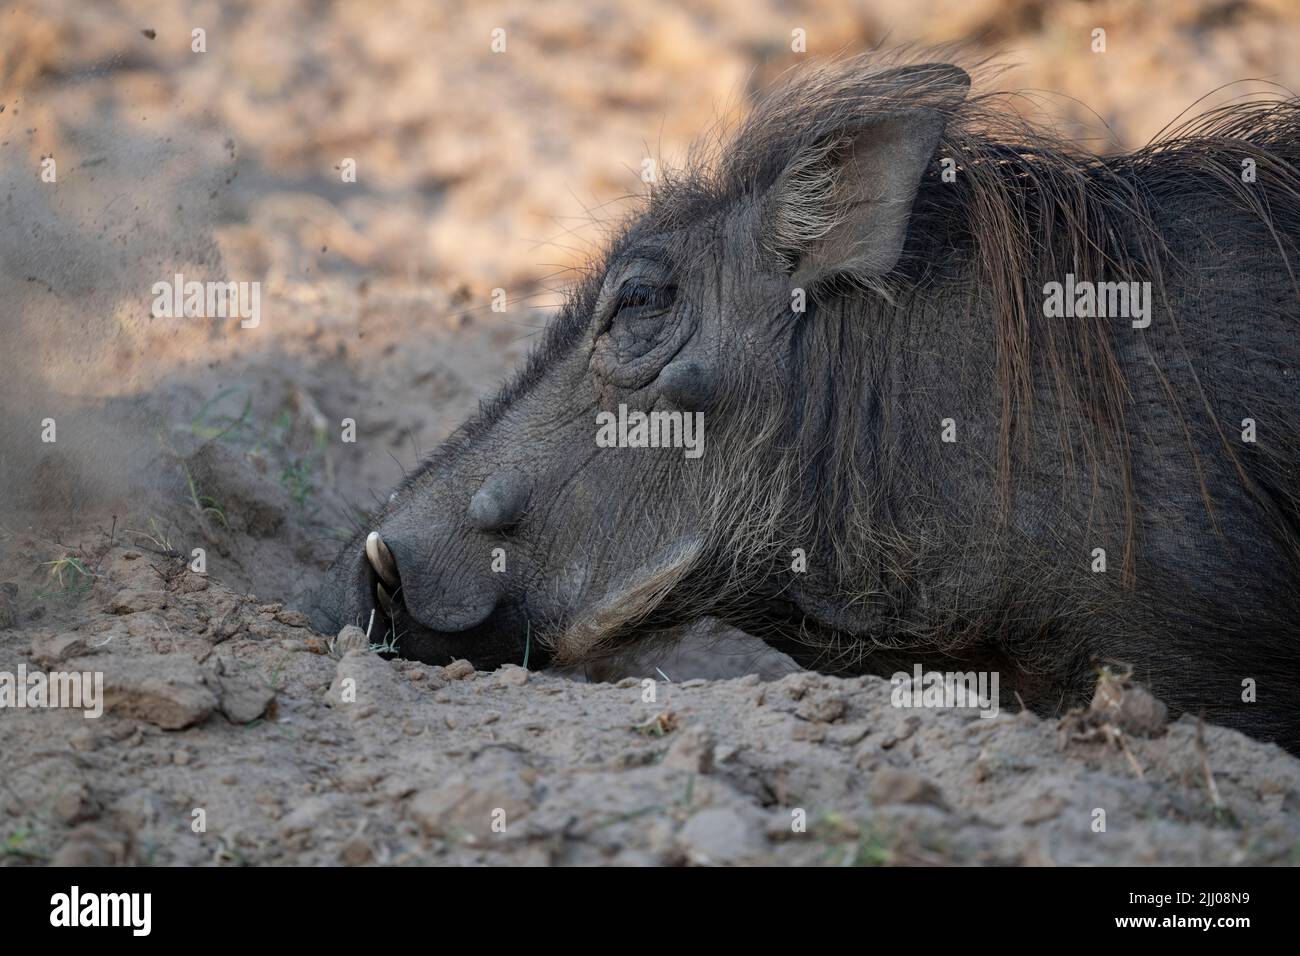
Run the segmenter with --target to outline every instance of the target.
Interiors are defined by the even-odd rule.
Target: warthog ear
[[[762,222],[764,247],[789,269],[801,284],[838,274],[855,274],[864,278],[880,276],[894,268],[900,258],[913,203],[921,179],[940,142],[944,126],[944,110],[961,102],[969,88],[970,77],[956,66],[927,64],[893,71],[873,78],[874,90],[898,90],[904,103],[908,88],[923,92],[916,99],[929,105],[887,111],[863,118],[849,118],[842,127],[826,132],[796,153],[765,198]]]

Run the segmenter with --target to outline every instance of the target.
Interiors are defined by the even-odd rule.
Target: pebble
[[[65,824],[71,825],[98,817],[99,810],[88,787],[84,783],[76,782],[60,789],[51,806],[54,816]]]
[[[690,771],[694,773],[707,774],[712,772],[715,760],[715,743],[711,734],[702,727],[692,726],[682,732],[668,749],[663,761],[664,766]]]
[[[1165,733],[1167,721],[1167,707],[1144,687],[1118,678],[1104,678],[1099,681],[1089,708],[1089,717],[1112,723],[1125,732],[1139,737],[1154,737]]]
[[[829,723],[837,720],[844,714],[845,706],[843,699],[828,692],[817,692],[802,698],[795,712],[797,716],[805,720]]]
[[[166,603],[166,594],[163,590],[147,589],[122,589],[111,599],[109,607],[111,614],[130,614],[148,610],[155,610],[164,607]]]
[[[867,736],[871,729],[869,724],[861,722],[853,723],[837,724],[828,731],[827,739],[830,743],[842,746],[851,746],[855,745]]]
[[[685,824],[678,835],[678,841],[689,859],[696,864],[707,865],[738,863],[758,855],[764,848],[765,842],[762,834],[737,811],[728,807],[712,807],[696,812]]]
[[[370,652],[370,643],[362,629],[354,625],[347,625],[338,634],[335,645],[335,653],[340,657],[353,652]]]
[[[83,824],[74,829],[50,861],[53,867],[92,867],[119,866],[126,862],[127,853],[125,837],[92,824]]]
[[[460,680],[472,678],[475,673],[475,668],[468,660],[462,659],[458,659],[443,667],[443,677],[448,680]]]
[[[921,805],[930,805],[947,810],[948,806],[939,787],[929,780],[913,772],[886,767],[876,772],[871,779],[868,786],[868,793],[872,801],[879,805],[898,804]]]
[[[791,730],[791,740],[804,741],[812,743],[822,743],[827,737],[827,725],[823,723],[813,723],[801,722],[795,724]]]
[[[366,865],[374,861],[375,857],[374,849],[369,842],[361,838],[355,838],[345,843],[340,852],[340,861],[346,866],[361,866]]]
[[[86,643],[78,634],[54,634],[44,633],[33,637],[31,644],[32,658],[39,664],[47,666],[88,653],[89,649]]]
[[[529,679],[529,672],[521,666],[507,663],[497,670],[496,675],[497,683],[504,686],[512,686],[517,687],[525,685]]]
[[[275,620],[287,626],[298,628],[306,628],[310,626],[309,620],[302,612],[290,609],[285,609],[274,613]]]
[[[333,803],[330,799],[320,796],[309,796],[298,803],[279,823],[280,831],[286,835],[298,832],[310,832],[316,830],[329,815]]]
[[[239,674],[224,674],[217,678],[220,693],[219,708],[232,723],[241,724],[250,723],[267,713],[273,706],[275,699],[275,690],[258,680]]]
[[[476,776],[472,781],[459,779],[417,791],[409,800],[407,814],[427,836],[484,839],[499,839],[513,830],[535,805],[531,785],[518,773],[506,771]],[[504,832],[492,828],[498,819],[505,827]]]

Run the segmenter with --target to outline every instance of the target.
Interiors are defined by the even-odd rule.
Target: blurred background
[[[204,534],[225,535],[234,575],[269,590],[299,582],[303,565],[319,566],[403,474],[474,409],[526,352],[565,285],[644,192],[643,160],[679,164],[694,137],[732,125],[756,94],[798,63],[884,47],[962,42],[967,60],[996,56],[1000,87],[1023,92],[1007,103],[1102,152],[1140,145],[1207,93],[1207,105],[1277,84],[1300,89],[1300,4],[1293,0],[757,0],[596,0],[329,2],[322,0],[23,0],[0,9],[0,472],[8,492],[0,509],[0,530],[90,519],[150,488],[198,513]],[[249,330],[232,320],[153,318],[151,286],[176,274],[261,283],[261,325]],[[239,511],[258,512],[267,501],[283,513],[265,539],[275,560],[243,553],[239,538],[266,524]],[[61,420],[58,450],[35,440],[46,415]],[[357,420],[357,444],[337,441],[342,419]],[[199,532],[161,505],[158,521]],[[505,313],[490,310],[495,288],[511,302]],[[56,180],[41,176],[51,158]]]
[[[1193,101],[1229,81],[1264,77],[1295,88],[1300,70],[1300,5],[1291,0],[846,0],[836,2],[687,0],[552,0],[371,2],[49,0],[8,6],[0,16],[0,92],[8,109],[2,135],[35,166],[38,156],[55,155],[67,172],[104,151],[130,157],[169,142],[197,164],[190,177],[217,183],[233,172],[238,178],[215,197],[212,224],[223,253],[286,282],[324,271],[516,286],[583,257],[583,223],[589,211],[607,219],[618,196],[639,192],[642,157],[678,160],[693,137],[744,107],[748,96],[800,61],[888,46],[966,41],[971,55],[994,55],[1017,68],[1001,79],[1005,87],[1057,94],[1037,103],[1051,120],[1087,138],[1099,151],[1141,145]],[[114,174],[144,173],[149,166],[113,169],[111,156],[94,181],[99,192],[112,190]],[[357,183],[342,184],[337,166],[345,156],[356,160]],[[1092,30],[1106,30],[1106,52],[1093,53]],[[192,29],[206,31],[206,53],[193,52]],[[502,52],[491,50],[493,29],[505,30]],[[791,52],[793,32],[802,30],[805,53]]]

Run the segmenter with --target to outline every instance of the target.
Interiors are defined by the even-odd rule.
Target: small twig
[[[141,550],[166,557],[175,558],[183,557],[182,553],[172,548],[163,548],[161,543],[154,537],[143,532],[134,531],[129,529],[124,529],[124,533],[129,534],[136,535],[143,538],[159,547],[148,547],[142,544],[136,546]]]
[[[179,652],[179,647],[176,638],[165,618],[163,619],[163,623],[167,631],[172,643],[173,652],[175,653]]]
[[[1140,779],[1144,778],[1144,771],[1134,755],[1127,745],[1123,731],[1115,728],[1114,736],[1118,749],[1123,753],[1128,760],[1137,777]]]
[[[1196,735],[1197,748],[1199,753],[1202,772],[1206,783],[1207,792],[1216,811],[1223,809],[1220,797],[1208,759],[1208,749],[1205,742],[1204,733],[1204,715],[1203,710],[1198,716]]]

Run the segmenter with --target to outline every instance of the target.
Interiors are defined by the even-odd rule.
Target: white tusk
[[[396,565],[391,553],[378,532],[372,531],[367,537],[365,544],[365,551],[370,564],[382,581],[392,587],[397,587],[399,580]]]
[[[380,583],[376,585],[376,596],[380,607],[388,617],[392,618],[392,604],[391,597],[385,589],[383,584]]]

